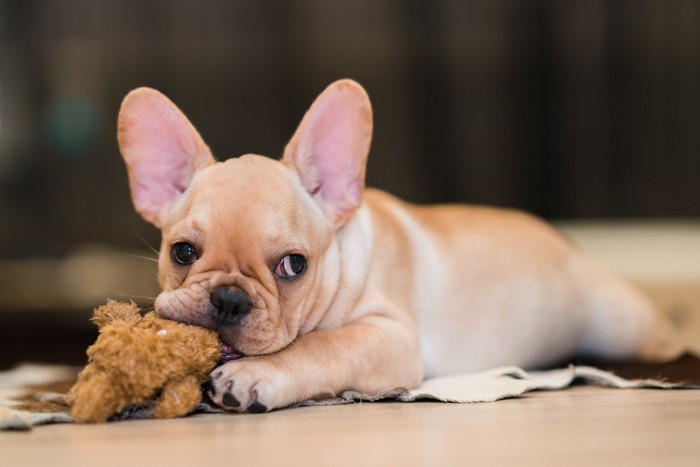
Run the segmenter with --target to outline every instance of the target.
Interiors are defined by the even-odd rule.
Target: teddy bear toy
[[[91,321],[99,327],[99,335],[96,341],[87,351],[89,362],[79,375],[77,383],[70,390],[67,397],[73,419],[77,422],[104,422],[113,416],[135,407],[153,407],[152,416],[156,418],[172,418],[186,415],[198,405],[202,396],[202,385],[221,357],[221,344],[214,331],[161,318],[153,311],[142,316],[138,307],[133,303],[124,303],[111,300],[95,310]]]

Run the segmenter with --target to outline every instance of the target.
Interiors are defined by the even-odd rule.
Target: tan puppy
[[[669,326],[648,301],[619,280],[587,261],[565,238],[541,221],[520,212],[465,206],[416,207],[376,190],[364,190],[365,167],[372,133],[372,114],[369,99],[360,85],[348,79],[331,84],[313,103],[279,161],[251,154],[217,163],[201,137],[178,108],[159,92],[141,87],[126,96],[119,117],[119,141],[129,174],[133,201],[139,213],[163,231],[158,270],[163,289],[154,306],[165,317],[217,330],[230,360],[211,374],[214,401],[231,410],[259,412],[346,390],[375,391],[399,386],[416,387],[423,378],[505,365],[532,367],[555,363],[578,352],[612,358],[663,358],[673,352]]]

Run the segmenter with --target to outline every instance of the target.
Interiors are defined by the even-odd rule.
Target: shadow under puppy
[[[183,113],[163,95],[147,87],[134,90],[125,98],[119,115],[118,140],[128,171],[133,202],[140,215],[163,230],[158,269],[163,290],[154,303],[158,313],[167,318],[216,330],[230,361],[212,372],[213,400],[225,408],[238,411],[265,411],[307,399],[352,390],[371,392],[399,386],[416,387],[424,378],[509,365],[531,367],[551,364],[577,353],[609,358],[662,359],[676,354],[672,328],[650,303],[622,281],[585,259],[563,236],[539,220],[521,212],[483,207],[447,205],[431,207],[412,206],[378,190],[364,189],[365,170],[372,132],[372,113],[369,99],[360,84],[344,79],[329,86],[312,104],[279,161],[253,154],[218,162]]]

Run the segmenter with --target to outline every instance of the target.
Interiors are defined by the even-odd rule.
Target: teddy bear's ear
[[[113,300],[109,300],[106,304],[95,309],[91,321],[100,328],[116,321],[137,321],[141,316],[138,308],[134,302],[126,303]]]

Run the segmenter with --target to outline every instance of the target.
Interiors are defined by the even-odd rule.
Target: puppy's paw
[[[210,387],[209,396],[217,405],[226,410],[240,412],[260,413],[289,405],[295,401],[294,397],[290,390],[290,376],[273,364],[267,361],[262,357],[251,357],[228,362],[214,370],[210,376]]]

